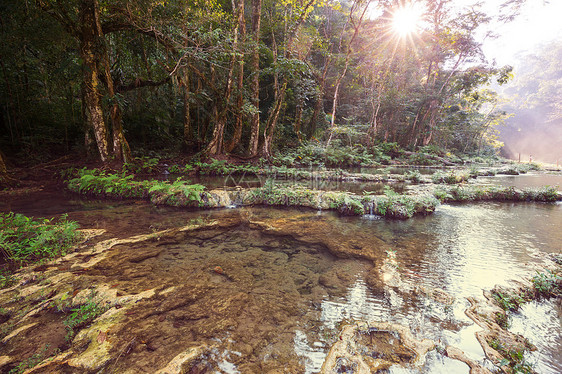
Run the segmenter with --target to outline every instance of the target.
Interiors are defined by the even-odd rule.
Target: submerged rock
[[[425,339],[421,341],[415,339],[407,327],[386,322],[373,322],[375,323],[347,325],[343,328],[340,334],[339,339],[331,348],[325,360],[321,370],[321,374],[352,373],[356,374],[385,372],[393,365],[420,367],[423,363],[427,352],[435,348],[435,344],[430,340]]]

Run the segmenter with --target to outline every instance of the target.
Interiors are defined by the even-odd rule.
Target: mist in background
[[[507,120],[505,125],[499,128],[500,132],[500,139],[505,145],[502,150],[502,154],[506,157],[517,160],[520,156],[522,161],[528,161],[531,155],[533,160],[554,164],[562,164],[562,37],[554,41],[538,46],[534,50],[518,54],[515,59],[514,79],[500,91],[506,102],[502,109],[514,115]]]
[[[531,154],[534,161],[562,165],[562,23],[560,19],[562,12],[562,0],[488,0],[484,2],[476,0],[454,0],[459,6],[480,8],[492,21],[481,29],[484,56],[498,67],[512,65],[514,78],[505,85],[491,87],[505,99],[500,109],[512,115],[503,126],[495,127],[499,132],[499,140],[503,142],[502,155],[515,160],[528,161]]]

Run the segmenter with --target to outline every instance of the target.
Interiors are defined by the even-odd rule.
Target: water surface
[[[107,228],[110,236],[124,237],[183,225],[195,221],[234,221],[240,223],[210,235],[178,237],[161,243],[116,247],[113,260],[101,265],[97,277],[110,279],[124,291],[131,292],[146,282],[167,282],[171,285],[198,284],[209,289],[209,298],[193,305],[191,310],[231,300],[237,294],[248,294],[247,309],[223,316],[230,327],[212,329],[212,337],[218,345],[210,360],[216,371],[228,373],[261,370],[272,365],[288,365],[306,373],[318,372],[341,324],[354,321],[391,321],[409,326],[417,339],[430,338],[442,346],[455,345],[473,359],[489,366],[474,335],[479,328],[463,313],[468,306],[467,297],[482,297],[483,290],[491,290],[496,284],[510,286],[514,280],[527,279],[544,265],[544,253],[562,253],[562,204],[488,203],[440,206],[433,215],[400,221],[354,217],[339,217],[332,213],[293,209],[249,208],[195,211],[153,206],[145,202],[97,201],[55,191],[47,191],[20,197],[9,197],[0,202],[0,209],[35,216],[56,216],[66,213],[85,228]],[[529,357],[539,372],[548,374],[562,372],[560,304],[533,303],[524,307],[520,315],[514,318],[513,330],[523,334],[540,348]],[[184,319],[181,309],[166,316],[156,336],[177,336],[177,341],[193,342],[210,341],[203,331],[211,331],[203,321]],[[468,366],[432,351],[422,369],[393,367],[391,373],[468,373]],[[340,258],[329,249],[343,244],[370,249],[376,258]],[[395,258],[400,287],[385,282],[380,270],[391,255]],[[454,299],[450,304],[429,298],[427,290],[441,289]],[[282,236],[271,235],[246,223],[263,222],[282,231]],[[129,259],[130,255],[153,251],[159,255],[138,262]],[[225,277],[208,270],[220,265],[231,276]],[[211,315],[208,322],[221,321],[221,315]],[[140,356],[135,358],[140,366],[145,360]]]

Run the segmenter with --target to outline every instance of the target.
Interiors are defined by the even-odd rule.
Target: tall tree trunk
[[[237,59],[236,54],[234,54],[231,59],[230,65],[223,97],[216,106],[216,122],[213,134],[212,140],[206,148],[204,153],[208,155],[218,155],[224,153],[224,130],[226,125],[229,101],[232,93],[234,71]],[[237,12],[237,24],[234,30],[233,50],[238,50],[238,32],[243,14],[238,7]]]
[[[313,113],[310,120],[308,128],[308,136],[309,138],[313,137],[316,131],[316,127],[318,119],[320,112],[323,108],[323,100],[325,92],[326,78],[331,59],[328,55],[320,79],[320,88],[314,108]]]
[[[184,88],[184,107],[183,130],[183,145],[185,151],[188,147],[192,139],[191,131],[191,127],[190,100],[191,91],[190,88],[190,79],[189,72],[185,70],[184,76],[184,80],[183,84]]]
[[[226,146],[226,151],[231,153],[240,142],[242,134],[243,124],[243,111],[244,99],[243,95],[244,81],[244,49],[239,51],[240,56],[238,74],[238,87],[237,85],[238,93],[236,115],[236,121],[232,138]],[[244,15],[245,11],[245,0],[240,0],[240,15],[241,19],[239,20],[240,28],[240,38],[243,44],[246,36],[246,27]]]
[[[276,95],[274,107],[272,108],[267,121],[264,131],[264,140],[262,146],[261,152],[261,156],[262,156],[268,159],[271,157],[271,147],[273,142],[273,138],[276,126],[284,99],[287,86],[286,81],[281,88],[276,89]]]
[[[333,99],[329,137],[326,145],[329,146],[333,136],[333,132],[335,125],[336,116],[337,102],[339,98],[339,91],[341,83],[346,74],[348,69],[351,56],[352,49],[352,45],[359,32],[363,19],[370,4],[371,0],[366,1],[365,6],[357,23],[353,22],[353,16],[354,8],[360,5],[359,4],[360,0],[355,0],[353,5],[350,11],[349,22],[354,25],[354,32],[351,39],[348,44],[346,51],[346,56],[343,70],[336,80],[335,89]],[[345,31],[345,27],[342,31],[342,36]]]
[[[274,106],[270,110],[264,131],[264,142],[261,151],[261,155],[269,159],[271,155],[271,148],[274,134],[284,100],[286,91],[288,84],[287,78],[284,75],[280,80],[278,72],[274,72]],[[288,32],[285,33],[285,40],[284,57],[288,60],[291,56],[291,48],[296,35],[300,26],[305,19],[309,8],[314,4],[315,0],[309,0],[302,8],[299,16]],[[273,60],[277,62],[277,47],[274,33],[272,36],[272,44]]]
[[[259,64],[260,60],[259,48],[261,19],[262,0],[252,0],[252,36],[253,46],[251,68],[252,79],[250,84],[251,90],[251,102],[254,107],[254,112],[251,118],[251,132],[249,146],[249,152],[250,156],[254,156],[258,154],[260,118],[259,109],[259,98],[260,84],[259,80],[260,68]]]
[[[18,118],[16,105],[8,76],[5,65],[3,61],[4,61],[0,55],[0,64],[5,82],[6,88],[7,90],[8,102],[6,105],[6,112],[11,139],[12,144],[15,144],[16,138],[19,142],[20,137],[18,134]],[[15,137],[14,134],[14,129],[15,131]]]
[[[112,125],[113,147],[113,155],[116,161],[123,163],[130,162],[132,158],[129,146],[123,134],[122,117],[122,111],[116,96],[109,58],[109,54],[108,50],[107,41],[103,33],[100,18],[99,4],[94,0],[94,13],[96,25],[96,31],[98,43],[102,57],[101,61],[104,69],[106,85],[108,90],[108,94],[112,104],[110,112],[110,116]]]
[[[83,68],[84,98],[86,110],[87,123],[93,130],[101,160],[104,163],[108,162],[109,156],[106,125],[104,121],[103,112],[100,99],[101,96],[98,64],[99,60],[98,52],[99,48],[96,30],[96,12],[97,0],[81,0],[80,7],[80,51],[83,62]]]
[[[7,175],[7,169],[2,152],[0,150],[0,181],[1,181],[3,177]]]
[[[303,107],[302,103],[298,103],[300,104],[297,104],[295,117],[294,126],[294,130],[297,135],[299,142],[302,142],[302,128],[301,130],[302,125],[302,121]]]

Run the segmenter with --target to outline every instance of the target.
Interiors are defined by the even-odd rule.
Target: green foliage
[[[104,171],[82,169],[79,173],[79,177],[72,179],[68,182],[68,188],[75,192],[115,198],[142,198],[146,197],[147,189],[150,187],[148,181],[135,181],[133,175],[123,175],[107,173]]]
[[[67,313],[72,303],[72,299],[71,295],[67,292],[65,292],[60,298],[52,300],[50,303],[50,307],[54,308],[57,312],[60,312]]]
[[[135,181],[133,175],[129,175],[107,174],[103,171],[82,169],[80,172],[80,177],[72,179],[68,182],[68,188],[75,192],[105,197],[117,198],[121,199],[126,198],[140,198],[163,202],[164,200],[170,205],[194,205],[198,206],[201,205],[205,187],[199,184],[192,184],[179,178],[175,182],[150,180]]]
[[[447,173],[437,172],[432,175],[432,179],[433,183],[438,184],[443,184],[441,183],[450,184],[457,184],[462,183],[467,181],[470,175],[463,172],[459,172],[452,169],[451,171]]]
[[[380,215],[388,218],[401,219],[405,219],[413,217],[415,215],[424,215],[431,214],[439,204],[439,201],[434,197],[429,195],[415,196],[402,195],[395,192],[387,187],[385,190],[385,197],[378,197],[374,200],[375,206],[375,211]]]
[[[404,151],[397,142],[383,142],[378,145],[379,150],[380,149],[382,153],[392,158],[396,158],[402,155]]]
[[[428,153],[418,152],[410,155],[408,159],[410,164],[415,165],[420,165],[424,166],[435,165],[439,164],[439,161],[435,160],[433,155],[432,155]]]
[[[155,169],[159,162],[159,157],[154,157],[143,156],[141,157],[137,157],[130,163],[124,163],[122,169],[124,173],[152,173]]]
[[[497,186],[469,186],[440,187],[434,190],[434,196],[443,202],[460,202],[483,201],[527,201],[552,202],[562,200],[562,195],[555,188],[548,186],[536,189],[524,189],[520,190],[511,186],[507,187]]]
[[[77,242],[80,236],[77,231],[78,223],[71,221],[67,221],[67,216],[63,215],[56,221],[53,219],[45,219],[37,221],[23,215],[11,213],[0,213],[0,250],[4,260],[20,265],[29,263],[43,259],[49,259],[66,254],[67,250],[75,243]],[[10,283],[9,278],[4,278],[3,283]]]
[[[201,203],[202,199],[201,195],[205,188],[203,185],[197,184],[189,184],[189,182],[181,180],[181,178],[177,178],[173,183],[165,182],[152,181],[152,185],[148,190],[148,195],[153,195],[154,192],[158,192],[165,195],[170,196],[174,196],[179,194],[186,198],[190,202],[195,202],[199,205]]]
[[[188,174],[193,170],[193,166],[189,164],[187,164],[184,166],[183,167],[179,165],[175,164],[173,165],[171,165],[168,169],[169,173],[174,174]]]
[[[409,170],[411,171],[407,171],[405,175],[405,179],[410,181],[415,184],[420,183],[422,179],[421,173],[417,170]]]
[[[509,347],[504,346],[498,339],[494,338],[487,341],[489,346],[495,350],[503,356],[503,358],[500,362],[500,367],[508,366],[513,373],[520,374],[534,374],[535,372],[531,364],[525,361],[524,353],[527,348],[526,346],[522,349],[516,349]]]
[[[495,321],[500,327],[504,329],[508,329],[510,325],[509,317],[507,313],[505,312],[497,312],[493,315],[495,316]]]
[[[76,332],[78,330],[88,325],[96,318],[108,310],[107,306],[103,306],[93,299],[95,298],[95,292],[92,292],[89,298],[86,302],[71,310],[71,312],[64,321],[64,324],[67,331],[66,340],[71,340]]]
[[[514,165],[512,165],[506,168],[500,169],[497,172],[497,174],[508,175],[518,175],[521,173],[522,169],[520,169],[516,166]],[[525,171],[522,172],[525,173]]]
[[[36,366],[43,361],[46,357],[47,352],[49,348],[49,346],[47,343],[45,346],[26,359],[21,362],[8,372],[10,374],[19,374],[23,373],[28,369],[30,369]],[[59,352],[56,350],[53,355],[55,355]]]
[[[513,292],[501,292],[497,290],[493,290],[492,294],[494,298],[500,307],[506,311],[510,311],[513,312],[518,310],[522,304],[526,302],[526,299],[521,294]]]
[[[529,189],[525,190],[526,196],[527,199],[532,201],[549,202],[554,202],[560,200],[561,196],[556,187],[550,186],[545,186],[539,188],[533,189]]]
[[[364,204],[363,204],[357,199],[346,194],[343,194],[334,204],[335,207],[340,214],[345,215],[361,215],[365,214]]]
[[[562,275],[559,271],[547,270],[543,272],[538,272],[532,279],[532,283],[536,293],[541,296],[548,297],[555,296],[562,297]]]
[[[3,269],[0,269],[0,289],[6,288],[10,287],[16,283],[16,281],[13,275],[9,272]]]
[[[186,165],[184,171],[190,171],[195,169],[198,174],[203,175],[221,176],[234,175],[238,175],[246,173],[256,173],[260,171],[259,167],[246,164],[240,165],[230,164],[223,160],[219,160],[214,159],[210,163],[198,162],[193,163],[193,165]]]
[[[255,189],[250,192],[250,202],[254,204],[259,204],[277,206],[290,206],[317,207],[316,200],[316,195],[309,189],[299,186],[282,187],[270,182],[265,184],[262,188]]]
[[[377,165],[377,156],[362,146],[342,145],[336,140],[329,148],[317,143],[310,143],[302,146],[294,150],[286,152],[273,158],[273,164],[277,166],[295,166],[295,164],[303,166],[347,167],[365,165]]]

